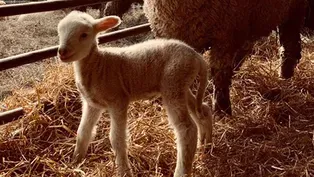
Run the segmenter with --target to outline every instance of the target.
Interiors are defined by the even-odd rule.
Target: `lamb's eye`
[[[82,33],[80,37],[82,39],[84,39],[88,36],[87,33]]]

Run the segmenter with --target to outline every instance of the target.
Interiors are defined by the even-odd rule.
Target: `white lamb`
[[[162,39],[152,40],[126,47],[118,48],[109,47],[98,48],[97,33],[119,26],[120,22],[120,17],[112,16],[96,19],[85,13],[73,11],[58,23],[59,43],[58,57],[64,62],[73,62],[75,73],[76,85],[81,95],[83,103],[83,109],[82,118],[78,129],[76,147],[74,153],[75,161],[81,161],[85,156],[92,137],[92,131],[104,109],[108,109],[111,119],[110,141],[116,156],[119,176],[133,176],[128,161],[126,140],[127,122],[127,109],[130,102],[135,100],[152,98],[157,95],[161,95],[171,123],[174,127],[177,140],[177,161],[174,176],[177,177],[191,174],[192,164],[197,145],[197,127],[199,131],[199,138],[202,143],[211,142],[212,138],[212,123],[211,110],[208,105],[202,102],[207,82],[207,70],[202,56],[187,45],[177,40],[166,40]],[[200,82],[196,99],[189,88],[198,74]],[[189,110],[192,114],[192,119],[189,114]]]

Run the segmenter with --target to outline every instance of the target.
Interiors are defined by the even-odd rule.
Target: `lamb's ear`
[[[104,17],[100,19],[95,20],[95,29],[97,32],[104,31],[108,30],[109,29],[117,27],[121,23],[121,19],[117,16],[107,16],[105,17]]]

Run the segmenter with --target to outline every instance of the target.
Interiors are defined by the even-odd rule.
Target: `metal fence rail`
[[[86,5],[90,5],[108,2],[112,0],[54,0],[52,1],[46,1],[27,3],[15,4],[11,4],[0,6],[0,17],[3,16],[9,16],[23,14],[31,13],[48,11],[59,10],[64,8],[68,8]]]
[[[7,4],[18,4],[23,3],[27,3],[30,1],[24,0],[5,0],[3,1]]]
[[[0,71],[20,66],[26,64],[32,63],[34,62],[43,60],[50,57],[56,56],[58,46],[55,46],[51,47],[34,51],[17,55],[8,57],[6,58],[0,59]],[[104,34],[99,37],[99,42],[100,44],[120,39],[130,36],[136,35],[141,33],[150,31],[149,23],[141,25],[140,25],[128,28],[113,32]]]

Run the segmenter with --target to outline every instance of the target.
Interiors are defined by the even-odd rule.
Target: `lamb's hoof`
[[[206,153],[210,152],[212,143],[212,134],[210,131],[207,133],[201,133],[203,134],[198,136],[200,136],[200,142],[199,142],[200,144],[203,148],[205,153]]]
[[[119,176],[128,177],[133,177],[132,173],[123,173],[125,174]]]
[[[212,143],[205,143],[207,144],[203,144],[201,147],[201,152],[205,154],[210,154],[212,149]]]
[[[207,134],[211,134],[209,133],[202,133],[200,136],[199,134],[200,138],[200,144],[203,145],[210,143],[212,143],[212,136]]]
[[[212,148],[213,144],[212,143],[210,144],[206,144],[204,145],[204,149],[203,150],[204,154],[210,154],[212,152]]]
[[[85,154],[77,152],[77,150],[75,150],[73,155],[72,158],[72,162],[75,164],[81,163],[85,157]]]
[[[118,167],[118,172],[119,170],[118,174],[119,176],[124,177],[133,177],[133,173],[130,167],[126,167],[128,168],[119,169]]]

